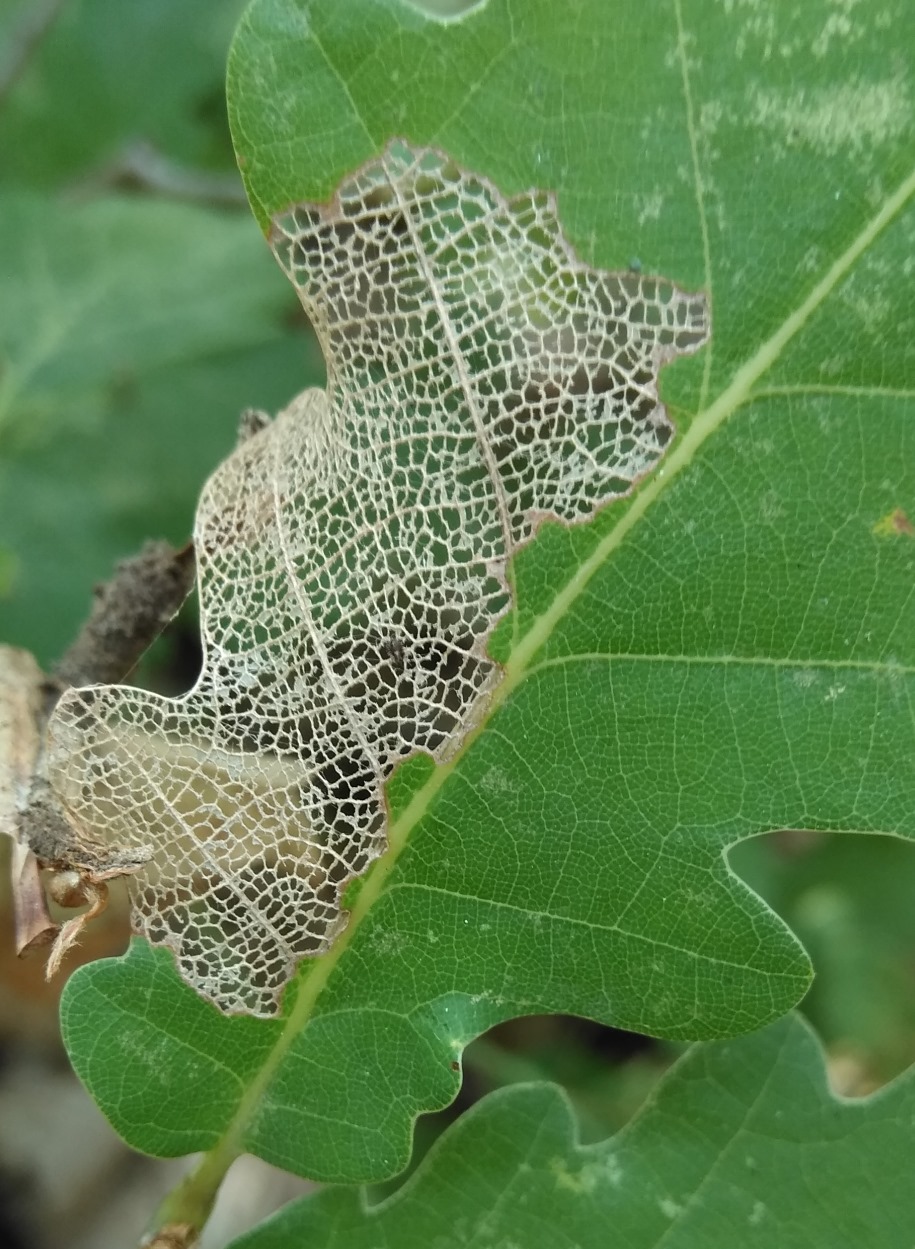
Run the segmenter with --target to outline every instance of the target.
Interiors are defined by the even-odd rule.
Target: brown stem
[[[165,541],[150,541],[136,555],[119,563],[112,579],[96,588],[92,611],[77,637],[55,666],[54,675],[65,686],[120,682],[135,666],[142,654],[177,612],[190,591],[195,575],[194,547],[189,543],[178,551]]]
[[[241,1152],[237,1146],[233,1133],[229,1133],[211,1150],[204,1154],[196,1168],[165,1198],[154,1220],[155,1229],[141,1244],[141,1249],[192,1249],[197,1243],[211,1212],[226,1172]]]
[[[81,873],[86,900],[92,904],[89,911],[58,928],[48,913],[39,868],[71,868],[72,829],[48,781],[45,738],[48,719],[66,686],[118,682],[129,673],[145,650],[175,614],[191,589],[196,567],[191,543],[177,551],[166,542],[150,542],[135,556],[119,564],[112,580],[96,589],[96,599],[88,620],[58,664],[53,679],[45,678],[30,654],[4,647],[0,712],[0,728],[5,730],[0,746],[0,780],[9,792],[0,814],[0,830],[13,837],[12,884],[17,923],[17,947],[20,954],[58,935],[48,967],[49,977],[84,927],[103,908],[108,889],[102,884],[106,874]]]
[[[150,143],[141,140],[129,143],[110,164],[80,183],[78,191],[91,191],[106,187],[125,187],[192,202],[233,206],[247,204],[247,196],[238,174],[213,173],[180,165],[161,153]]]

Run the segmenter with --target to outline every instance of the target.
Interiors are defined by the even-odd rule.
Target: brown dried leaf
[[[34,852],[25,844],[17,841],[13,844],[10,865],[16,954],[20,956],[50,943],[57,935],[59,926],[51,917],[48,907],[39,864]]]
[[[486,654],[487,638],[511,603],[506,564],[544,516],[575,523],[627,489],[654,466],[672,432],[656,391],[661,364],[701,345],[708,332],[706,301],[657,278],[593,271],[579,262],[560,234],[553,196],[535,191],[508,201],[486,180],[459,169],[441,154],[395,144],[344,183],[331,204],[298,206],[274,224],[273,247],[315,326],[328,359],[329,389],[305,391],[271,424],[252,434],[216,472],[203,491],[195,528],[205,665],[196,687],[180,700],[116,686],[69,691],[52,720],[52,782],[77,831],[76,866],[98,871],[125,862],[139,868],[131,882],[135,926],[153,942],[174,949],[182,976],[224,1010],[270,1015],[301,957],[325,951],[345,922],[339,893],[385,849],[384,782],[398,761],[419,750],[438,758],[457,747],[501,672]]]
[[[22,826],[41,753],[41,729],[46,678],[31,654],[25,650],[0,645],[0,832],[11,838],[10,879],[14,914],[16,953],[21,954],[52,939],[58,928],[48,911],[37,858],[27,843]]]
[[[0,832],[19,842],[21,815],[26,805],[41,747],[40,727],[45,677],[32,655],[25,650],[8,646],[0,646]]]

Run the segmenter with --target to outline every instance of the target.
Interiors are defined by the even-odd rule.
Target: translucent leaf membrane
[[[438,758],[454,750],[481,713],[501,670],[485,653],[489,633],[511,604],[506,563],[545,516],[576,523],[628,489],[655,464],[673,432],[656,394],[661,364],[700,346],[709,332],[706,301],[657,278],[594,271],[581,264],[561,236],[551,195],[535,191],[507,202],[492,185],[438,154],[395,144],[346,181],[329,204],[297,206],[275,222],[271,243],[321,338],[328,364],[328,391],[308,390],[236,450],[204,487],[195,527],[205,663],[196,688],[176,701],[120,686],[75,690],[62,699],[52,724],[52,781],[76,829],[73,862],[97,873],[113,861],[130,863],[135,925],[152,942],[173,948],[183,977],[224,1010],[271,1015],[300,958],[325,950],[345,922],[339,895],[385,848],[384,782],[398,761],[419,750]]]

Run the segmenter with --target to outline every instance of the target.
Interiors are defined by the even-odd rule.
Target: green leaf
[[[137,143],[151,144],[157,154],[190,166],[231,166],[231,147],[226,134],[222,93],[224,51],[241,8],[241,0],[197,0],[191,5],[173,0],[68,0],[44,27],[41,37],[29,40],[28,33],[36,24],[36,6],[22,6],[2,23],[10,54],[24,41],[29,50],[0,112],[0,164],[8,181],[48,187],[111,173]]]
[[[306,380],[304,339],[282,323],[295,304],[251,221],[243,216],[169,204],[106,197],[78,205],[60,205],[34,195],[12,194],[0,199],[0,262],[6,297],[0,309],[0,494],[3,516],[2,545],[6,552],[0,595],[4,640],[30,647],[44,663],[58,656],[88,612],[92,584],[108,576],[115,559],[130,554],[150,535],[185,542],[190,531],[195,493],[217,459],[231,448],[239,412],[250,403],[278,404]]]
[[[404,1249],[434,1245],[439,1249],[482,1244],[537,1249],[546,1244],[592,1249],[648,1249],[661,1243],[670,1249],[733,1245],[746,1249],[907,1249],[911,1242],[911,1200],[908,1187],[915,1107],[915,1079],[911,1075],[872,1098],[856,1102],[836,1100],[828,1088],[821,1049],[801,1021],[790,1017],[739,1043],[697,1045],[667,1074],[649,1102],[622,1132],[601,1144],[580,1147],[570,1106],[555,1085],[518,1085],[485,1097],[446,1132],[405,1186],[382,1204],[367,1207],[359,1190],[329,1190],[290,1205],[258,1229],[232,1242],[231,1249],[280,1249],[309,1244],[328,1249]]]
[[[115,377],[123,386],[154,367],[171,366],[213,351],[228,351],[276,337],[278,319],[291,302],[256,233],[243,217],[172,204],[106,197],[78,205],[56,203],[31,194],[13,193],[0,199],[0,258],[7,294],[0,317],[3,354],[0,431],[5,446],[47,439],[56,420],[83,425],[92,419],[99,391]]]
[[[915,40],[915,9],[856,9],[845,29],[827,3],[748,5],[619,3],[610,26],[600,0],[530,0],[522,16],[504,0],[442,25],[399,3],[258,0],[243,19],[230,62],[230,110],[242,168],[261,224],[292,201],[323,196],[393,135],[439,147],[510,194],[534,186],[557,189],[560,219],[584,261],[612,267],[633,263],[713,295],[713,343],[698,357],[666,371],[661,383],[681,433],[660,469],[634,494],[574,531],[548,524],[514,563],[518,607],[492,646],[508,673],[475,740],[445,768],[414,759],[393,780],[390,851],[356,893],[349,927],[326,956],[303,968],[280,1025],[263,1024],[261,1057],[208,1117],[207,1138],[225,1160],[242,1148],[314,1178],[353,1182],[397,1173],[409,1156],[412,1118],[453,1098],[462,1046],[497,1021],[525,1013],[565,1011],[669,1038],[712,1038],[757,1028],[793,1006],[809,983],[809,964],[787,927],[727,869],[726,848],[761,831],[791,826],[913,835],[915,763],[910,697],[915,633],[909,623],[915,486],[911,412],[915,381],[907,271],[915,239],[910,67],[903,51]],[[193,1029],[196,1064],[215,1078],[221,1055],[237,1043],[236,1022],[205,1011],[159,955],[135,947],[124,961],[84,968],[66,992],[62,1018],[73,1063],[119,1129],[139,1148],[170,1151],[187,1126],[179,1092],[149,1120],[153,1086],[124,1063],[124,1052],[152,1052],[165,1072]]]

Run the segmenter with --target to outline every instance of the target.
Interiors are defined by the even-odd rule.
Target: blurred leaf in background
[[[832,1079],[843,1092],[862,1095],[915,1062],[915,860],[911,845],[890,837],[852,837],[791,831],[744,842],[730,851],[730,864],[795,930],[812,956],[818,975],[802,1007],[830,1051]]]
[[[0,164],[7,179],[47,189],[67,187],[76,180],[100,176],[134,144],[143,140],[176,161],[208,169],[234,170],[232,148],[225,122],[224,81],[226,50],[244,0],[131,0],[127,5],[121,0],[4,0],[0,26],[0,88],[11,77],[0,115]]]
[[[322,367],[290,289],[276,267],[247,207],[228,137],[223,86],[226,47],[242,4],[207,0],[189,7],[171,0],[76,0],[65,5],[6,5],[0,19],[0,274],[0,627],[4,641],[30,647],[46,665],[66,646],[87,610],[92,586],[148,537],[187,540],[199,486],[233,443],[238,415],[246,405],[277,409],[307,383],[320,379]]]

